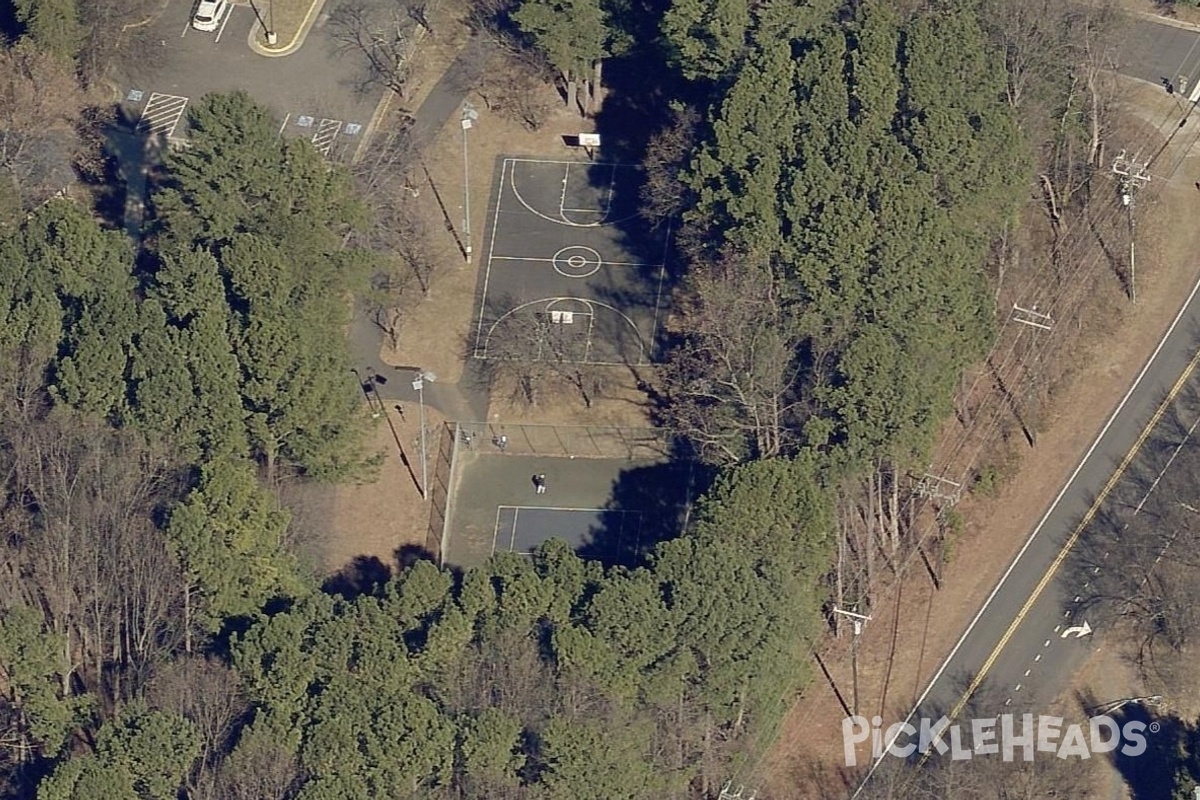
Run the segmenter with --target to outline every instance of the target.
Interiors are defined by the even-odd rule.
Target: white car
[[[227,0],[200,0],[192,20],[192,26],[195,30],[209,32],[217,30],[229,7]]]

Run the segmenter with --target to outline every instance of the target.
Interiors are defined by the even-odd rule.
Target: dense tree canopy
[[[978,18],[965,6],[904,19],[884,3],[862,3],[851,20],[799,25],[784,4],[765,9],[761,33],[711,119],[711,134],[694,159],[689,178],[697,200],[686,216],[692,233],[698,325],[685,318],[683,344],[672,363],[676,383],[708,385],[709,391],[679,391],[675,419],[707,441],[724,443],[712,453],[720,460],[792,450],[802,442],[834,452],[848,463],[913,460],[927,449],[963,368],[981,355],[990,338],[992,313],[983,267],[992,236],[1016,203],[1025,177],[1013,167],[1022,151],[1009,106],[1003,100],[1003,69],[983,40]],[[759,296],[757,315],[727,314],[727,297],[744,301]],[[728,289],[710,278],[714,262],[736,274]],[[753,374],[754,393],[770,402],[748,401],[747,380]],[[719,422],[702,409],[711,404],[728,418]]]
[[[700,505],[694,532],[663,546],[649,567],[626,572],[583,561],[561,541],[551,541],[529,560],[507,553],[456,581],[423,562],[377,594],[346,602],[315,594],[254,626],[234,646],[234,663],[245,677],[260,723],[275,729],[310,775],[300,798],[400,796],[506,797],[523,785],[548,797],[652,797],[695,781],[716,781],[705,768],[715,731],[737,731],[749,716],[772,713],[803,674],[793,646],[797,636],[813,636],[819,617],[818,581],[828,557],[830,518],[813,464],[776,459],[731,472]]]
[[[86,32],[74,0],[18,0],[24,41],[3,60],[25,70],[0,112],[0,567],[0,687],[0,795],[51,800],[210,798],[214,800],[713,798],[730,775],[733,756],[765,738],[807,675],[806,646],[822,634],[824,605],[842,600],[846,518],[865,520],[867,546],[899,543],[899,476],[926,456],[964,368],[983,355],[994,333],[988,250],[1017,213],[1038,123],[1027,99],[1040,98],[1064,126],[1086,127],[1060,98],[1055,56],[1017,36],[1025,30],[1052,40],[1067,23],[1039,26],[996,0],[894,4],[883,0],[681,0],[649,6],[616,0],[527,0],[493,5],[572,87],[608,58],[632,50],[665,72],[621,107],[673,111],[647,149],[646,217],[671,229],[681,252],[667,359],[658,374],[665,420],[722,469],[690,510],[687,529],[643,531],[659,544],[630,566],[601,565],[553,539],[527,557],[505,552],[474,568],[452,571],[421,560],[356,596],[318,590],[288,542],[292,518],[274,492],[279,472],[342,480],[370,465],[360,443],[365,424],[342,337],[353,294],[364,291],[378,257],[353,243],[403,240],[360,235],[368,218],[348,174],[304,141],[280,137],[276,123],[244,93],[211,95],[190,106],[190,146],[167,153],[151,187],[150,218],[136,245],[75,202],[58,199],[27,213],[19,165],[40,142],[25,116],[61,122],[61,109],[36,104],[30,87],[74,73]],[[425,256],[402,253],[427,292]],[[99,1],[83,18],[109,19],[111,9]]]

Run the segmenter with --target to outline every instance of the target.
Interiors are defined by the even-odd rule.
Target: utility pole
[[[1135,158],[1127,158],[1126,151],[1122,150],[1115,159],[1112,168],[1114,173],[1120,178],[1119,189],[1122,202],[1126,209],[1129,234],[1129,294],[1131,301],[1136,304],[1135,230],[1135,222],[1133,212],[1133,202],[1136,190],[1151,179],[1147,171],[1149,161],[1142,162]]]
[[[858,643],[864,623],[871,620],[870,616],[864,615],[834,607],[832,613],[848,617],[853,621],[854,633],[851,646],[852,660],[852,700],[853,714],[857,716],[859,712],[858,693],[858,681],[857,658]]]
[[[273,7],[273,0],[268,0],[268,22],[266,36],[267,42],[269,46],[275,46],[277,43],[277,33],[274,26]]]

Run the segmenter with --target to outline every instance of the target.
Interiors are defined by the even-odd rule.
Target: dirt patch
[[[293,537],[306,560],[318,574],[332,574],[355,562],[374,559],[393,572],[401,559],[410,559],[421,549],[436,550],[436,536],[430,540],[430,501],[423,500],[420,489],[422,475],[419,415],[415,406],[406,409],[403,417],[392,407],[373,420],[374,424],[364,444],[365,451],[382,455],[380,466],[369,481],[335,485],[311,483],[291,484],[280,491],[282,502],[293,513]],[[434,486],[434,472],[443,421],[437,410],[426,406],[426,448],[430,486]]]
[[[1009,456],[1011,479],[999,486],[995,497],[968,496],[955,508],[965,522],[950,565],[942,571],[940,589],[935,589],[924,567],[915,568],[872,611],[877,623],[867,628],[859,643],[859,697],[861,714],[880,714],[886,723],[902,719],[1055,495],[1125,391],[1178,310],[1182,290],[1196,279],[1194,254],[1200,243],[1200,232],[1190,223],[1200,212],[1200,193],[1195,186],[1197,166],[1192,156],[1167,185],[1156,170],[1154,192],[1144,192],[1139,219],[1138,304],[1132,307],[1123,297],[1124,289],[1112,274],[1099,280],[1099,290],[1078,316],[1081,333],[1074,351],[1059,357],[1073,366],[1040,423],[1035,446],[1022,445]],[[752,773],[761,797],[792,798],[817,795],[810,776],[834,772],[841,759],[840,723],[852,690],[848,638],[822,646],[820,657],[830,680],[817,679],[788,713],[776,744]],[[1139,85],[1131,87],[1127,96],[1155,123],[1173,120],[1162,90]],[[1012,446],[1000,444],[1000,453]]]

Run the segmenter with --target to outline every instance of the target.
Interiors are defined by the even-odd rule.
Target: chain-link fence
[[[438,439],[436,459],[430,480],[431,506],[427,547],[441,563],[445,563],[450,535],[463,536],[463,530],[451,530],[456,513],[457,492],[464,465],[480,455],[505,453],[510,456],[607,459],[653,462],[686,456],[686,441],[673,432],[655,428],[645,428],[514,423],[459,422],[445,424]]]
[[[481,452],[503,452],[518,455],[557,457],[649,459],[665,457],[675,453],[678,438],[671,432],[656,428],[636,428],[612,426],[584,426],[514,423],[481,423],[456,422],[458,446]]]
[[[451,423],[445,423],[434,430],[431,439],[435,443],[429,490],[430,516],[426,545],[426,549],[441,563],[444,556],[444,549],[453,474],[455,430]]]

